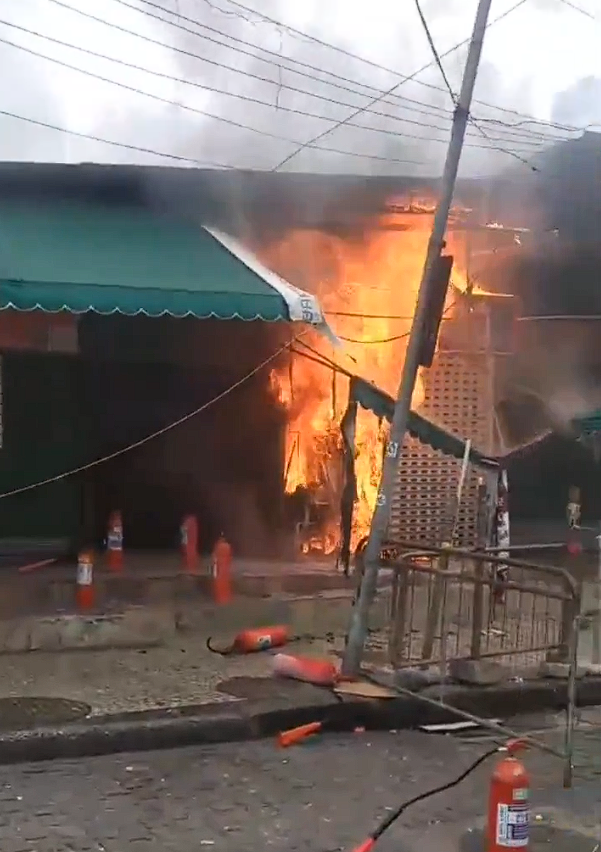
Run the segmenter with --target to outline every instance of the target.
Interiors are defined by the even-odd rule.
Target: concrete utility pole
[[[381,552],[389,522],[391,493],[398,471],[403,441],[406,432],[412,397],[418,372],[420,354],[429,298],[434,282],[435,261],[441,254],[459,166],[490,8],[492,0],[480,0],[477,11],[467,57],[461,89],[452,124],[451,137],[443,171],[441,191],[429,242],[400,384],[384,460],[376,507],[373,515],[368,543],[364,554],[365,568],[358,597],[353,608],[347,644],[342,665],[342,673],[348,676],[356,675],[360,666],[367,633],[369,610],[376,591]]]

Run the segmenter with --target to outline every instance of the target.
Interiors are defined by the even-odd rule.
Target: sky
[[[440,175],[454,106],[439,69],[433,65],[336,130],[334,125],[431,62],[433,57],[413,0],[198,0],[3,0],[0,7],[0,160],[142,163],[370,174]],[[472,111],[475,124],[468,130],[461,171],[465,176],[523,169],[541,147],[578,133],[577,129],[601,123],[601,3],[592,0],[493,0]],[[422,0],[422,8],[453,93],[458,91],[467,47],[444,54],[470,36],[477,0]],[[104,81],[40,57],[35,52],[102,77]],[[11,117],[6,112],[72,132],[67,133]],[[311,146],[305,145],[324,131],[331,131]],[[98,141],[77,137],[78,133],[103,139]]]

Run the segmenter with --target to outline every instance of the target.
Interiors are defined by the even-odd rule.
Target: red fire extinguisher
[[[285,624],[258,628],[253,628],[242,631],[235,636],[233,641],[228,647],[218,648],[212,645],[211,636],[207,639],[206,644],[207,648],[214,653],[226,656],[233,654],[241,654],[256,653],[285,645],[291,639],[289,629]]]
[[[77,606],[80,611],[87,611],[93,609],[95,601],[95,595],[93,571],[93,558],[91,553],[87,550],[81,552],[78,557],[76,580],[76,602]]]
[[[525,747],[521,741],[508,742],[506,756],[499,762],[494,771],[491,780],[489,803],[486,852],[503,852],[508,849],[528,849],[529,841],[530,810],[529,803],[529,777],[523,763],[514,756]]]
[[[183,520],[180,529],[180,544],[184,571],[193,575],[198,572],[198,525],[197,518],[193,515],[187,515]]]
[[[112,511],[109,520],[107,534],[107,544],[108,566],[111,571],[121,571],[123,567],[123,525],[121,511]]]
[[[232,556],[232,548],[222,533],[214,546],[212,564],[213,597],[216,604],[226,604],[230,602],[232,598],[232,580],[231,576]]]

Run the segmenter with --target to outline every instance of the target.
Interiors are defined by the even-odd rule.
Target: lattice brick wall
[[[392,538],[431,544],[439,543],[449,538],[455,513],[456,493],[462,461],[447,456],[408,437],[404,444],[402,462],[392,500],[389,533]],[[484,452],[491,452],[493,425],[493,381],[490,359],[482,354],[469,355],[439,352],[431,369],[423,373],[425,400],[419,413],[463,439],[471,438],[473,445]],[[476,543],[478,502],[478,472],[470,468],[464,487],[455,542],[462,546],[470,546]]]

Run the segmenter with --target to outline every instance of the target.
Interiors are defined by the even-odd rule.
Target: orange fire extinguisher
[[[289,629],[285,624],[247,629],[237,634],[231,644],[223,648],[218,648],[212,645],[212,637],[207,638],[206,645],[209,650],[222,656],[228,656],[234,654],[240,654],[257,653],[285,645],[290,639]]]
[[[514,741],[507,744],[506,755],[497,765],[492,775],[489,798],[486,852],[503,852],[508,849],[528,849],[529,841],[530,810],[529,803],[529,777],[523,763],[514,756],[525,747],[521,741]]]
[[[95,594],[93,572],[93,558],[91,552],[86,550],[81,552],[78,556],[76,579],[76,602],[77,608],[81,611],[88,611],[93,609],[95,601]]]
[[[217,541],[213,549],[212,567],[213,597],[216,604],[226,604],[230,602],[232,598],[231,565],[232,565],[232,547],[222,534]]]

